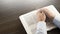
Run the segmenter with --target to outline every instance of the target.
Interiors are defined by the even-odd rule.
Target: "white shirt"
[[[56,16],[55,15],[53,22],[59,29],[60,27],[60,14]]]
[[[37,27],[36,34],[47,34],[46,23],[43,21],[41,21],[37,23]]]
[[[37,27],[36,34],[47,34],[46,23],[43,21],[41,21],[37,23]],[[59,29],[60,27],[60,14],[58,15],[56,15],[53,20],[53,22]]]

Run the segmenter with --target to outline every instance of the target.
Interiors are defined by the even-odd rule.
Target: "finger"
[[[42,12],[42,14],[44,18],[45,21],[46,17],[46,16],[44,12]]]
[[[41,15],[43,13],[39,11],[38,10],[37,15]]]
[[[45,13],[43,12],[39,12],[43,15],[45,15]]]

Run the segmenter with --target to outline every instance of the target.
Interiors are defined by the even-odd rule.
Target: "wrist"
[[[51,17],[52,22],[53,21],[55,17],[55,15]]]
[[[44,20],[38,20],[38,22],[41,21],[46,21]]]

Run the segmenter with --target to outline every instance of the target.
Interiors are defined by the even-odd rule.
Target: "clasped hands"
[[[50,20],[53,20],[55,16],[51,11],[48,10],[50,9],[45,8],[41,8],[37,13],[37,20],[40,21],[45,21],[46,19],[47,16]]]

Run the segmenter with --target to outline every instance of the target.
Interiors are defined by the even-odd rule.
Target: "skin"
[[[45,21],[46,20],[46,16],[44,12],[40,11],[38,11],[37,14],[37,20],[40,21]]]
[[[50,20],[54,21],[53,20],[55,16],[51,11],[50,12],[48,8],[41,8],[37,13],[37,20],[40,21],[45,21],[46,19],[46,15]]]
[[[46,8],[42,8],[41,11],[43,11],[50,20],[53,20],[55,16],[51,11],[48,11],[50,10]]]

